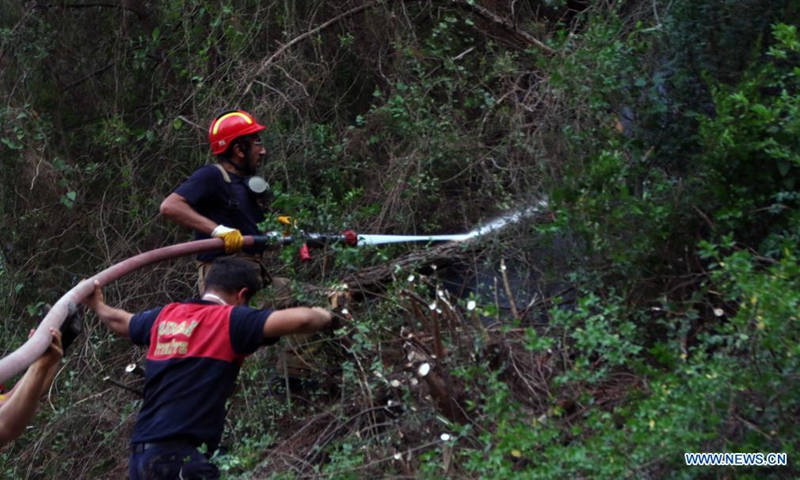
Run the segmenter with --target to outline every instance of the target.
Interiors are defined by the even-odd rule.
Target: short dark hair
[[[258,265],[241,258],[233,257],[219,257],[214,260],[208,273],[205,278],[205,289],[214,288],[226,293],[234,294],[243,288],[247,289],[246,301],[249,301],[260,289],[262,285],[258,269]]]

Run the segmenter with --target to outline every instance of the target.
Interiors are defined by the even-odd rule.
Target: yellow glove
[[[212,237],[218,238],[222,238],[224,242],[225,252],[228,254],[234,253],[242,249],[244,241],[244,237],[239,230],[230,228],[219,224],[212,233]]]

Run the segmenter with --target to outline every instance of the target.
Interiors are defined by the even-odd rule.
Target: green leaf
[[[69,191],[63,196],[62,196],[60,200],[62,204],[69,208],[72,208],[76,199],[77,195],[75,191]]]
[[[20,150],[24,147],[20,144],[16,143],[11,140],[7,138],[0,138],[0,142],[7,146],[9,148],[13,150]]]

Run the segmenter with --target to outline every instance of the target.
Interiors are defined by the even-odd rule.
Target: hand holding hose
[[[31,366],[35,368],[40,368],[44,371],[46,371],[58,364],[63,355],[63,351],[61,339],[61,332],[54,328],[50,328],[49,330],[52,337],[51,342],[47,350]],[[29,338],[32,336],[35,330],[30,331]]]
[[[225,252],[228,254],[234,253],[242,249],[244,241],[244,237],[239,230],[230,228],[219,224],[213,231],[211,235],[216,238],[222,238],[224,242]]]

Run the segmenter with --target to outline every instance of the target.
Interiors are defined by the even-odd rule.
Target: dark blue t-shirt
[[[173,192],[184,198],[195,211],[219,224],[232,228],[238,229],[243,235],[261,235],[257,224],[262,221],[264,216],[255,199],[248,190],[241,177],[233,173],[228,172],[231,183],[226,183],[218,167],[212,164],[203,166],[197,170]],[[196,258],[203,261],[210,261],[224,253],[220,251],[202,253]],[[246,253],[256,254],[264,251],[264,246],[255,246],[244,249]],[[199,240],[210,238],[208,235],[195,231],[195,238]]]
[[[137,443],[182,439],[216,448],[223,433],[226,400],[232,393],[242,360],[262,346],[274,344],[279,338],[263,339],[263,326],[272,311],[238,306],[222,306],[200,300],[184,301],[133,315],[130,324],[130,338],[135,344],[149,347],[145,367],[144,399],[131,441]]]

